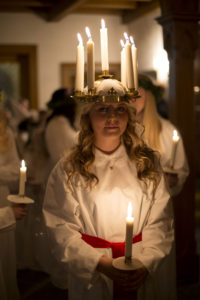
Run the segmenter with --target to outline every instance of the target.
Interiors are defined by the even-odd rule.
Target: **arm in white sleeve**
[[[9,206],[1,208],[0,209],[0,230],[10,226],[16,223],[16,221],[12,208]]]
[[[92,247],[82,240],[80,232],[83,231],[84,225],[81,219],[81,212],[79,216],[79,202],[72,193],[67,188],[66,183],[67,177],[62,165],[62,160],[56,166],[51,173],[48,182],[44,202],[43,210],[46,223],[52,243],[52,250],[57,259],[68,264],[68,270],[75,276],[82,280],[87,285],[89,284],[95,274],[97,265],[99,260],[102,255],[98,250]]]
[[[169,196],[169,195],[165,187],[165,185],[163,177],[157,189],[150,212],[150,213],[142,231],[142,249],[141,253],[137,254],[137,258],[141,261],[148,270],[150,274],[154,272],[162,260],[170,254],[174,246],[174,225],[172,205]]]

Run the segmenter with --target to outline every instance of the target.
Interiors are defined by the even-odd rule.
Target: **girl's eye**
[[[106,113],[108,110],[108,108],[103,106],[104,107],[99,107],[98,110],[98,112]]]
[[[120,106],[118,107],[117,108],[117,112],[122,113],[126,112],[126,108],[124,106]]]

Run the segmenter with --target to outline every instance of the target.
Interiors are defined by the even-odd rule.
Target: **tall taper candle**
[[[133,230],[133,226],[134,218],[132,216],[132,206],[131,202],[129,202],[128,207],[127,215],[126,220],[126,231],[125,248],[125,263],[127,264],[131,263],[132,253],[132,248]]]
[[[173,134],[172,141],[173,141],[172,148],[171,157],[170,164],[170,168],[174,169],[172,168],[174,168],[174,164],[176,156],[176,152],[179,139],[179,138],[178,134],[176,130],[173,130]]]
[[[135,47],[135,43],[133,38],[134,37],[130,36],[131,47],[132,55],[133,68],[134,80],[134,87],[137,91],[138,89],[138,67],[137,52],[137,48]]]
[[[25,188],[26,176],[26,171],[27,169],[25,165],[25,161],[23,159],[21,163],[20,174],[19,189],[19,194],[20,196],[24,196],[25,192]]]
[[[80,91],[82,92],[84,88],[84,48],[82,38],[79,32],[77,35],[77,36],[79,43],[77,47],[76,65],[76,72],[75,87],[75,91]]]
[[[125,53],[125,45],[123,41],[124,40],[120,40],[121,46],[122,46],[121,55],[121,80],[122,84],[126,87],[126,63],[125,58],[126,60]]]
[[[133,68],[132,57],[131,48],[131,44],[128,37],[127,33],[124,33],[124,36],[126,41],[125,45],[126,61],[126,73],[127,79],[126,77],[127,84],[127,88],[132,89],[130,88],[134,88],[134,83]]]
[[[102,71],[107,71],[109,74],[109,70],[108,55],[108,41],[107,28],[105,26],[105,22],[103,18],[101,21],[100,37],[101,45],[101,57]]]
[[[95,72],[94,55],[94,42],[92,40],[91,34],[89,29],[87,26],[85,29],[88,37],[87,48],[87,80],[88,90],[94,88]]]

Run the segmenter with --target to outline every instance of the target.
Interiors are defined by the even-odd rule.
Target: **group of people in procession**
[[[14,238],[16,220],[23,218],[19,227],[23,231],[23,221],[29,218],[31,209],[33,221],[28,224],[34,228],[37,218],[38,228],[32,230],[34,234],[40,231],[45,234],[37,242],[36,247],[28,250],[37,252],[34,258],[38,268],[50,274],[53,282],[57,287],[68,290],[68,299],[112,299],[121,295],[128,299],[146,300],[146,299],[171,300],[176,299],[176,268],[173,207],[172,197],[180,192],[189,173],[189,169],[180,132],[176,152],[176,157],[173,168],[175,172],[170,173],[168,169],[171,157],[172,145],[172,134],[175,127],[172,123],[159,115],[156,108],[156,101],[161,95],[160,87],[155,85],[148,76],[140,75],[139,80],[139,98],[126,98],[126,91],[119,82],[106,78],[106,87],[99,86],[96,91],[98,100],[82,103],[80,115],[75,115],[79,106],[68,89],[60,89],[54,92],[47,105],[49,109],[41,126],[36,126],[32,131],[32,135],[22,148],[22,154],[15,148],[19,143],[6,123],[2,105],[0,120],[0,200],[0,239],[3,246],[0,250],[0,290],[4,292],[3,299],[19,299],[16,280],[9,278],[10,274],[16,277],[15,243]],[[132,258],[138,260],[142,263],[138,269],[125,271],[116,268],[112,263],[118,256],[124,256],[125,222],[129,202],[131,202],[134,219],[133,237],[139,237],[132,245]],[[9,193],[17,193],[20,162],[19,155],[27,161],[28,173],[26,192],[36,202],[28,208],[24,205],[13,205],[6,200]],[[9,262],[11,272],[5,268],[5,256]],[[11,290],[9,285],[14,283],[17,288]],[[81,124],[76,128],[76,117]],[[28,233],[27,248],[31,237]],[[109,92],[114,89],[116,97]],[[18,137],[24,136],[22,129]],[[26,253],[27,249],[17,252]],[[12,247],[8,246],[12,242]]]

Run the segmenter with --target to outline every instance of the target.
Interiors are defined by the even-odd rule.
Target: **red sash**
[[[110,242],[101,238],[85,234],[81,233],[82,235],[82,239],[87,243],[93,247],[96,248],[111,248],[112,250],[113,258],[118,258],[116,257],[124,256],[125,252],[125,242],[120,242],[118,243],[114,242]],[[132,239],[133,243],[136,243],[142,241],[142,233],[139,234]]]

